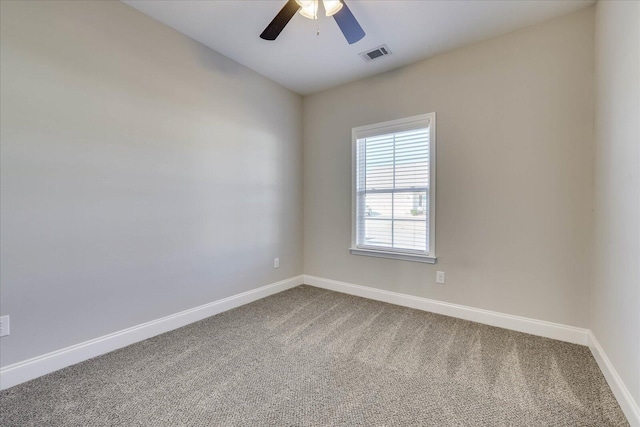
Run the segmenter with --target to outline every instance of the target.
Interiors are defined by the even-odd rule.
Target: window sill
[[[358,248],[350,248],[350,253],[354,255],[369,256],[374,257],[396,259],[408,261],[427,263],[431,264],[435,264],[438,258],[430,256],[405,253],[392,252],[368,249]]]

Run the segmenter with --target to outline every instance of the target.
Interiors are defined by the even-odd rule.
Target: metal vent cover
[[[360,53],[359,55],[365,62],[369,62],[373,60],[378,59],[384,56],[392,54],[387,45],[382,45],[370,50]]]

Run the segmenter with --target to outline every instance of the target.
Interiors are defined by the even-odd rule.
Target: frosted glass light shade
[[[301,6],[300,14],[305,17],[311,19],[317,19],[318,0],[296,0],[296,3]]]
[[[336,13],[342,9],[343,5],[341,1],[339,0],[323,0],[323,4],[325,9],[326,15],[327,17],[332,16]]]

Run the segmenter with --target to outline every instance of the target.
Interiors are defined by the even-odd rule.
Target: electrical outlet
[[[4,316],[0,316],[0,337],[6,336],[10,334],[10,330],[9,317],[8,315]]]
[[[440,284],[444,284],[445,282],[445,272],[441,271],[437,271],[436,278],[436,283]]]
[[[274,258],[274,264],[273,262],[274,269],[277,268],[279,268],[280,263],[279,258]]]

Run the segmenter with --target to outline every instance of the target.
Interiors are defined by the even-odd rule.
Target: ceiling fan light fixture
[[[332,16],[341,10],[343,6],[341,0],[323,0],[323,5],[325,9],[326,15],[328,17]]]
[[[295,0],[296,2],[301,8],[299,13],[306,18],[311,19],[317,19],[318,0]]]
[[[289,22],[298,11],[305,17],[314,20],[318,18],[317,14],[320,0],[288,0],[282,8],[260,35],[260,39],[272,41],[275,40]],[[365,37],[365,33],[344,0],[321,0],[327,16],[332,16],[349,44],[353,44]],[[316,34],[319,34],[319,28]]]

